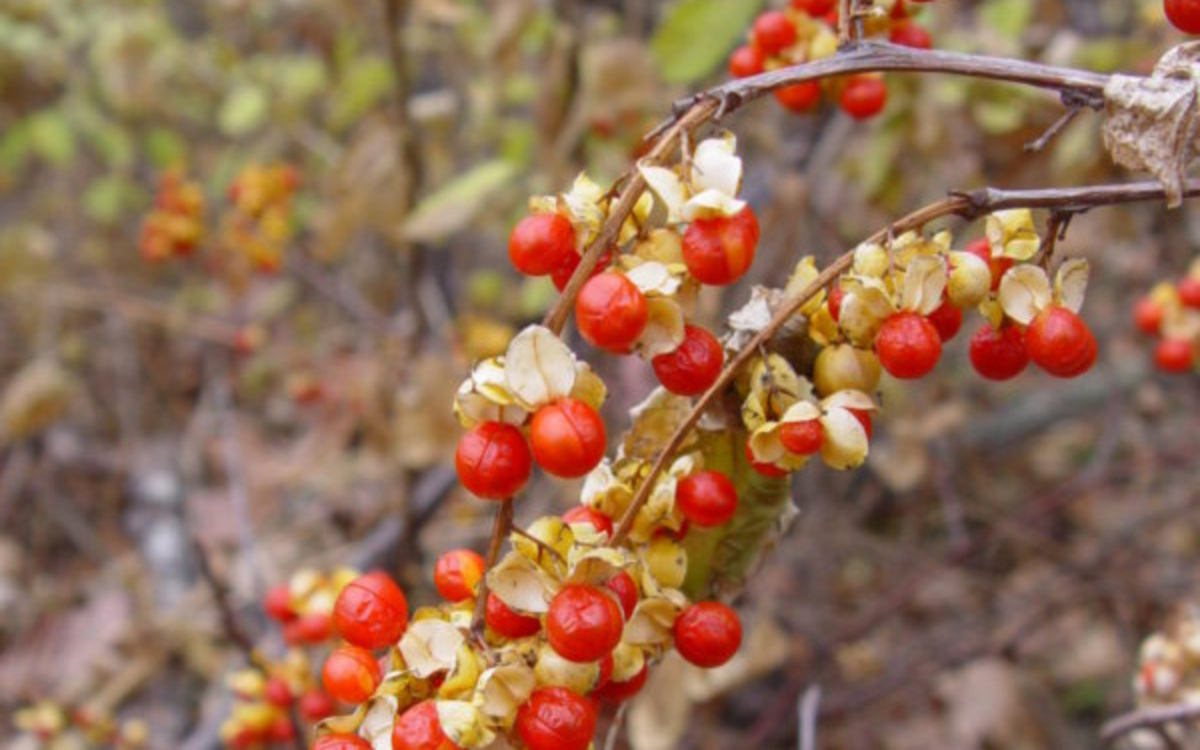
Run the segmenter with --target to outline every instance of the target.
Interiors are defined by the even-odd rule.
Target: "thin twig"
[[[226,584],[213,570],[207,550],[198,539],[192,537],[190,541],[196,559],[198,570],[209,589],[220,615],[222,630],[243,655],[247,662],[265,672],[266,666],[261,657],[256,651],[252,640],[241,627],[230,601]]]
[[[1073,105],[1037,139],[1025,144],[1024,149],[1025,153],[1036,153],[1041,151],[1084,110],[1081,105]]]
[[[799,746],[800,750],[817,750],[816,735],[821,695],[821,689],[819,685],[813,684],[806,689],[800,701],[799,710],[799,735],[800,739]]]
[[[486,563],[485,569],[491,571],[499,557],[503,542],[513,527],[513,500],[509,499],[502,502],[496,513]],[[478,641],[482,642],[487,600],[489,591],[486,574],[480,581],[477,593],[476,607],[472,618],[471,631]]]
[[[1110,746],[1122,736],[1137,729],[1158,727],[1175,722],[1183,722],[1200,720],[1200,704],[1192,703],[1148,707],[1135,710],[1105,722],[1101,730],[1101,739],[1105,746]]]

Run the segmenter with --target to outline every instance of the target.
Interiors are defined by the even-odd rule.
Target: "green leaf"
[[[481,164],[446,184],[423,200],[417,205],[404,228],[404,233],[410,240],[420,242],[436,242],[462,229],[476,216],[490,198],[502,191],[511,188],[518,171],[515,165],[503,159],[495,159]]]
[[[233,86],[221,106],[218,115],[218,127],[225,136],[235,137],[246,135],[261,126],[267,118],[269,107],[267,94],[261,87],[247,82]]]
[[[89,184],[83,195],[83,207],[88,216],[98,222],[106,224],[115,224],[122,219],[127,209],[134,207],[139,199],[139,190],[126,179],[115,174],[96,179]]]
[[[371,56],[357,59],[351,64],[334,90],[334,97],[331,103],[330,124],[334,129],[341,129],[355,122],[379,103],[388,93],[393,83],[393,75],[389,62],[382,57]]]
[[[666,82],[682,84],[694,83],[718,68],[743,36],[763,4],[762,0],[678,0],[669,10],[664,20],[651,41],[651,50],[656,60],[662,77]]]
[[[980,25],[994,34],[1013,40],[1018,39],[1028,26],[1032,18],[1034,7],[1033,0],[995,0],[984,5],[980,12]]]
[[[31,145],[33,151],[54,166],[65,166],[73,159],[76,151],[75,137],[71,127],[63,113],[58,110],[42,110],[31,117],[29,121]]]
[[[156,168],[163,169],[179,164],[185,158],[187,151],[187,144],[185,140],[172,130],[167,128],[157,127],[152,129],[147,133],[144,145],[146,154]]]
[[[318,95],[328,84],[326,69],[321,60],[309,55],[293,55],[284,57],[279,60],[275,73],[281,99],[293,106],[302,106]]]

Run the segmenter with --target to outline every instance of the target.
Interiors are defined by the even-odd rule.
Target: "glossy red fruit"
[[[674,625],[675,647],[683,658],[693,664],[706,668],[719,666],[729,661],[737,651],[741,643],[742,629],[738,616],[732,609],[721,603],[709,601],[691,605],[680,614]]]
[[[286,681],[277,677],[272,677],[268,679],[264,688],[264,698],[273,705],[285,708],[289,707],[292,703],[294,697]]]
[[[1163,306],[1153,299],[1143,298],[1136,303],[1134,309],[1134,321],[1138,329],[1144,333],[1151,335],[1157,335],[1161,328],[1165,313]]]
[[[373,571],[357,578],[343,588],[335,602],[333,620],[338,631],[344,639],[353,645],[368,649],[377,649],[396,643],[407,629],[408,604],[404,593],[390,576],[382,571]]]
[[[774,96],[781,105],[790,111],[803,114],[811,111],[819,104],[821,96],[821,89],[819,83],[815,81],[805,81],[775,89]]]
[[[541,628],[541,624],[538,618],[517,613],[510,608],[494,594],[489,593],[487,600],[485,612],[485,619],[486,625],[499,635],[509,639],[522,638],[536,634]]]
[[[987,239],[977,239],[966,246],[965,251],[975,255],[988,263],[991,276],[991,288],[993,292],[997,291],[1004,275],[1015,263],[1014,259],[1006,257],[993,257],[991,248]]]
[[[830,290],[827,302],[827,306],[831,317],[837,323],[840,319],[841,305],[846,293],[839,286],[835,286]]]
[[[596,727],[597,707],[593,701],[560,687],[543,687],[534,691],[524,706],[518,711],[515,728],[528,750],[586,750],[593,739]]]
[[[638,694],[645,684],[648,674],[648,669],[645,665],[634,677],[622,682],[608,681],[591,693],[592,698],[611,704],[618,704],[628,700]]]
[[[940,339],[944,343],[954,338],[961,329],[963,321],[963,314],[961,310],[953,305],[949,300],[944,297],[941,305],[928,315],[928,319],[937,331]]]
[[[764,60],[763,55],[758,49],[751,45],[745,45],[735,50],[731,56],[729,63],[729,73],[736,78],[742,78],[756,75],[764,71]]]
[[[617,596],[626,621],[632,616],[639,599],[639,592],[638,585],[629,573],[622,571],[606,582],[605,586]]]
[[[1087,325],[1078,315],[1064,307],[1056,305],[1047,308],[1037,315],[1026,330],[1025,343],[1031,360],[1049,374],[1062,378],[1071,378],[1081,375],[1091,368],[1096,360],[1098,349],[1096,340]]]
[[[1184,373],[1192,369],[1194,362],[1194,353],[1192,344],[1184,339],[1167,339],[1160,340],[1155,348],[1154,357],[1157,367],[1164,372],[1175,374]]]
[[[786,477],[791,473],[770,463],[760,462],[755,459],[754,455],[748,441],[745,448],[745,453],[747,461],[755,472],[764,476],[771,478],[781,478]]]
[[[1163,7],[1168,20],[1178,29],[1189,34],[1200,34],[1200,0],[1164,0]]]
[[[314,689],[308,691],[301,695],[298,704],[298,709],[302,718],[311,723],[315,723],[333,714],[335,710],[334,702],[328,695],[321,690]]]
[[[1181,303],[1185,306],[1200,309],[1200,278],[1188,276],[1181,280],[1177,285],[1177,289]]]
[[[623,614],[620,606],[614,597],[593,586],[570,584],[561,589],[551,603],[546,616],[546,633],[550,646],[563,658],[573,662],[582,663],[598,661],[613,650],[619,642],[623,629]]]
[[[559,214],[543,213],[528,216],[521,220],[511,232],[508,245],[509,257],[514,266],[524,274],[536,276],[549,274],[566,263],[573,254],[577,256],[575,232],[569,220]]]
[[[622,353],[627,352],[642,334],[648,320],[649,313],[645,295],[624,274],[616,272],[606,272],[590,278],[582,287],[575,303],[576,324],[582,337],[593,345],[611,352]]]
[[[904,46],[920,49],[931,49],[933,45],[930,33],[924,28],[915,22],[911,21],[903,21],[893,25],[889,38],[892,43]]]
[[[443,730],[438,716],[435,701],[426,700],[411,707],[398,716],[393,726],[392,737],[392,750],[462,750],[447,737]]]
[[[684,233],[682,248],[685,263],[691,275],[704,284],[721,286],[735,282],[743,276],[752,264],[759,238],[760,231],[757,218],[748,206],[732,217],[701,218],[692,222]]]
[[[455,549],[447,552],[440,556],[435,565],[433,578],[435,586],[441,596],[447,601],[453,603],[461,602],[473,598],[477,587],[484,574],[486,566],[484,558],[473,550],[465,549]]]
[[[264,598],[264,609],[271,618],[282,623],[286,623],[296,619],[297,613],[292,609],[290,590],[288,584],[278,584],[268,590]]]
[[[565,398],[542,407],[534,415],[530,430],[530,439],[533,455],[538,464],[549,474],[563,478],[576,478],[584,476],[599,464],[603,457],[606,446],[606,435],[603,422],[597,412],[585,402],[571,398]]]
[[[656,377],[669,392],[683,396],[696,396],[705,392],[719,378],[724,362],[724,353],[720,343],[714,335],[704,328],[688,324],[684,330],[684,340],[674,351],[656,356],[651,360]]]
[[[804,456],[815,454],[820,451],[824,441],[824,429],[819,420],[814,419],[797,422],[788,422],[780,429],[780,439],[785,448],[791,453]]]
[[[929,320],[913,312],[903,311],[886,318],[880,329],[875,342],[875,350],[884,369],[895,377],[902,379],[914,379],[922,377],[933,370],[941,355],[941,339],[937,330]]]
[[[596,531],[611,537],[613,530],[613,522],[609,517],[587,506],[580,505],[573,508],[563,514],[562,520],[569,524],[590,524]]]
[[[372,750],[371,744],[366,740],[356,735],[337,733],[339,734],[329,734],[317,739],[311,750]]]
[[[271,724],[268,733],[268,738],[271,742],[280,743],[289,742],[295,739],[296,731],[289,716],[278,716]]]
[[[998,331],[989,324],[985,324],[971,338],[969,346],[969,358],[974,369],[984,378],[996,381],[1003,381],[1015,377],[1025,370],[1029,362],[1029,357],[1025,344],[1023,331],[1015,325],[1003,325]]]
[[[328,640],[333,634],[334,627],[331,616],[326,613],[311,613],[300,616],[284,625],[284,639],[289,645],[318,644]]]
[[[814,17],[824,15],[836,9],[837,0],[792,0],[792,7],[805,12]]]
[[[676,506],[689,521],[701,527],[714,527],[726,523],[736,512],[738,500],[735,485],[727,476],[717,471],[704,470],[688,475],[678,482],[675,495]]]
[[[794,44],[797,38],[796,28],[786,14],[780,11],[768,11],[761,14],[754,22],[751,33],[754,44],[764,55],[769,57],[775,55]]]
[[[581,256],[573,252],[569,259],[565,264],[554,270],[551,274],[552,281],[560,293],[564,291],[571,277],[581,262]],[[597,263],[592,272],[590,278],[605,272],[611,263],[611,252],[605,252]]]
[[[356,646],[344,646],[335,650],[327,657],[322,670],[322,681],[326,692],[335,700],[348,704],[356,704],[364,701],[372,695],[382,679],[382,669],[370,651]]]
[[[470,429],[459,441],[455,457],[456,470],[461,483],[474,495],[483,499],[498,501],[511,498],[523,489],[532,472],[532,458],[528,443],[518,428],[509,424],[498,422],[483,422]]]
[[[842,92],[839,103],[843,111],[856,120],[864,120],[876,116],[884,109],[887,99],[887,87],[882,78],[876,75],[866,74],[851,76]]]

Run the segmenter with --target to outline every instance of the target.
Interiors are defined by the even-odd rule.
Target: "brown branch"
[[[1060,217],[1084,212],[1095,207],[1151,200],[1165,200],[1165,191],[1157,181],[1137,183],[1037,190],[1003,190],[984,188],[975,191],[952,193],[949,197],[924,207],[900,219],[866,239],[865,243],[881,243],[894,235],[920,228],[931,221],[953,215],[973,219],[995,211],[1016,208],[1041,208],[1055,210]],[[640,485],[612,538],[611,546],[618,546],[627,536],[639,511],[648,500],[655,482],[710,405],[733,381],[742,367],[759,354],[759,350],[809,301],[851,267],[854,253],[852,249],[835,260],[799,295],[788,299],[761,331],[755,335],[727,365],[715,383],[699,399],[660,452]],[[1186,182],[1184,195],[1190,197],[1200,195],[1200,179]]]
[[[503,542],[513,527],[513,502],[511,498],[502,502],[496,513],[488,553],[486,560],[485,570],[490,571],[494,566],[499,557]],[[486,573],[481,579],[478,588],[476,605],[471,624],[471,631],[478,641],[482,644],[488,589]]]
[[[1168,723],[1200,720],[1200,704],[1192,703],[1190,704],[1174,704],[1141,708],[1111,719],[1104,724],[1101,730],[1101,739],[1105,746],[1109,746],[1122,736],[1138,729],[1160,727]]]

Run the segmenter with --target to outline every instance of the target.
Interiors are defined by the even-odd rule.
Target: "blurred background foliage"
[[[416,600],[427,599],[430,553],[483,540],[488,518],[444,478],[458,431],[449,413],[453,391],[471,361],[501,350],[516,327],[541,316],[557,293],[548,280],[518,280],[505,259],[506,233],[533,195],[563,191],[581,169],[604,185],[619,177],[676,97],[723,80],[725,61],[765,2],[761,0],[4,0],[0,5],[0,646],[0,713],[42,697],[148,718],[154,747],[207,747],[224,700],[219,677],[236,662],[195,565],[192,539],[210,550],[252,632],[266,634],[254,606],[264,587],[302,566],[385,565],[400,569]],[[1156,380],[1126,320],[1131,300],[1192,257],[1198,228],[1186,212],[1145,205],[1076,219],[1063,251],[1092,258],[1097,275],[1086,313],[1102,339],[1102,367],[1070,386],[1031,375],[997,388],[972,380],[961,341],[929,383],[885,390],[884,438],[868,470],[850,477],[810,471],[795,486],[802,522],[745,597],[760,626],[753,669],[683,698],[666,687],[653,719],[630,724],[637,747],[795,747],[794,700],[808,683],[831,689],[829,747],[1087,747],[1089,721],[1128,703],[1127,676],[1137,638],[1194,589],[1197,395],[1194,382]],[[828,259],[896,216],[958,188],[1068,185],[1120,179],[1105,159],[1095,116],[1084,114],[1040,155],[1023,152],[1062,112],[1052,97],[1014,87],[938,76],[891,76],[885,115],[862,126],[831,110],[798,119],[767,99],[728,119],[747,156],[746,195],[764,221],[759,260],[744,283],[703,294],[700,317],[711,324],[746,298],[750,285],[782,280],[802,253]],[[936,46],[1109,71],[1147,71],[1174,37],[1156,0],[939,0],[922,10]],[[298,177],[276,272],[257,271],[224,227],[236,219],[230,188],[264,165],[286,165]],[[200,189],[202,233],[190,255],[149,262],[139,250],[142,222],[162,202],[160,180],[171,169]],[[644,363],[594,358],[613,390],[608,415],[614,436],[653,383]],[[1039,638],[993,644],[1031,597],[1067,605],[1041,618]],[[520,512],[526,518],[562,506],[571,488],[539,480]],[[958,696],[974,689],[1016,712],[987,714]],[[1125,561],[1119,574],[1092,558],[1099,552]],[[873,606],[900,598],[893,612],[872,622]],[[0,746],[30,746],[6,727]]]

